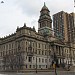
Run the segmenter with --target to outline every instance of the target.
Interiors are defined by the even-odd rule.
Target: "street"
[[[29,73],[0,73],[0,75],[55,75],[55,73],[53,72],[42,72],[34,73],[36,72],[31,72]],[[71,71],[59,71],[58,70],[57,75],[75,75],[75,72]]]

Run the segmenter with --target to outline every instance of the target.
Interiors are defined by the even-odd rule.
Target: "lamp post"
[[[36,74],[37,72],[37,55],[36,57]]]

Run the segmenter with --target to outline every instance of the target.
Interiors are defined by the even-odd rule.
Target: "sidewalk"
[[[40,70],[42,69],[36,69],[38,70],[34,69],[36,70],[32,69],[34,70],[28,69],[24,69],[26,70],[19,70],[15,71],[17,70],[9,71],[2,71],[5,72],[9,73],[7,72],[12,73],[10,72],[15,73],[25,73],[34,72],[38,71],[36,72],[54,72],[56,70],[52,69],[44,69]],[[67,71],[67,70],[60,68],[56,68],[57,71]],[[1,71],[0,73],[2,73]]]

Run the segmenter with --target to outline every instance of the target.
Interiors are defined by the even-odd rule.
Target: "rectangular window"
[[[44,59],[42,59],[42,62],[44,62]]]
[[[39,65],[39,68],[41,68],[41,65]]]
[[[13,47],[13,42],[12,44],[12,49]]]
[[[26,55],[26,59],[27,61],[27,57]]]
[[[33,42],[33,46],[34,48],[34,44]]]
[[[38,43],[39,46],[38,47],[40,48],[40,43]]]
[[[46,64],[47,63],[47,59],[45,59]]]
[[[36,46],[37,48],[37,44],[36,42]]]
[[[26,67],[27,69],[27,64]]]
[[[4,55],[4,50],[3,52],[3,57]]]
[[[46,56],[46,52],[45,50],[45,54]]]
[[[46,67],[47,69],[47,64]]]
[[[30,41],[28,42],[30,47],[31,44]]]
[[[11,49],[11,44],[9,44],[9,49]]]
[[[42,51],[42,55],[44,55],[44,51]]]
[[[27,51],[27,46],[26,48],[26,53]]]
[[[32,61],[32,57],[29,57],[28,61],[31,62]]]
[[[8,45],[6,45],[6,50],[8,50]]]
[[[31,68],[31,64],[29,67]]]
[[[1,51],[1,55],[2,57],[2,53]]]
[[[5,44],[4,46],[4,51],[5,49]]]
[[[34,47],[33,49],[33,54],[34,52]]]
[[[26,44],[27,46],[27,41]]]
[[[30,47],[32,46],[32,42],[30,41],[28,42]]]
[[[39,56],[40,54],[40,49],[39,51]]]
[[[37,50],[35,52],[37,55]]]
[[[39,57],[39,62],[41,62],[41,59]]]
[[[45,44],[45,48],[46,50],[46,46]]]
[[[35,65],[33,65],[33,68],[35,68]]]
[[[11,51],[12,53],[13,55],[13,51]]]

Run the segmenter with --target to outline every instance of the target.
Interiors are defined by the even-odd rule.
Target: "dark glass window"
[[[32,61],[32,57],[29,57],[28,61],[31,62]]]

